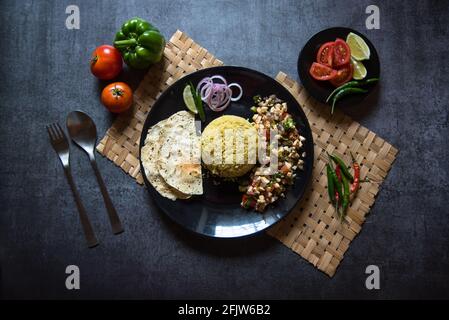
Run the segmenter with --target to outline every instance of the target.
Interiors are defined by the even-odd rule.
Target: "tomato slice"
[[[342,66],[348,64],[350,61],[351,54],[350,49],[346,42],[344,40],[337,38],[335,42],[334,41],[333,55],[334,59],[333,60],[333,66],[336,67]]]
[[[317,54],[316,61],[321,64],[328,65],[326,66],[332,67],[333,58],[334,42],[327,42],[320,47]]]
[[[344,66],[337,70],[337,74],[334,78],[330,80],[331,84],[335,86],[336,87],[338,87],[347,82],[351,80],[353,75],[353,67],[351,63],[350,63],[345,66]]]
[[[315,62],[311,65],[309,72],[312,77],[317,80],[321,81],[330,80],[336,77],[337,73],[337,71],[325,65]]]

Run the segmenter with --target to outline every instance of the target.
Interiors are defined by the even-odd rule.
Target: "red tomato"
[[[256,200],[253,198],[251,196],[251,199],[248,195],[244,194],[242,197],[242,201],[243,207],[248,209],[250,208],[254,208],[256,205]]]
[[[317,54],[316,61],[321,64],[328,65],[326,66],[332,67],[333,58],[334,42],[327,42],[320,47]]]
[[[312,77],[317,80],[323,81],[332,79],[337,75],[337,71],[325,65],[318,63],[314,62],[311,66],[309,72]]]
[[[133,100],[133,96],[131,88],[125,83],[121,82],[116,82],[110,84],[103,89],[101,96],[101,100],[104,106],[110,111],[114,113],[119,113],[123,112],[127,110],[131,107]]]
[[[346,42],[344,40],[337,38],[334,44],[333,52],[334,56],[333,62],[333,66],[336,67],[342,66],[347,64],[350,62],[350,58],[351,54],[350,49]]]
[[[121,72],[122,68],[122,58],[120,52],[115,47],[108,45],[103,45],[98,47],[93,51],[92,56],[90,63],[90,68],[93,75],[100,79],[105,80],[109,80],[114,78]]]
[[[336,77],[330,80],[331,84],[335,86],[336,87],[338,87],[347,82],[351,80],[353,75],[353,67],[351,63],[347,64],[349,65],[344,66],[337,70],[337,74]]]
[[[283,174],[288,174],[286,173],[290,172],[290,170],[288,166],[284,165],[279,169]]]

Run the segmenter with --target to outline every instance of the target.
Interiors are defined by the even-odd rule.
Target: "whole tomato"
[[[120,82],[116,82],[110,84],[103,89],[101,96],[101,101],[106,108],[110,111],[114,113],[120,113],[125,111],[129,109],[133,102],[133,95],[132,90],[126,83]]]
[[[122,58],[120,53],[115,47],[108,45],[101,45],[94,50],[90,61],[90,68],[93,75],[100,79],[105,80],[109,80],[114,78],[121,72],[122,68]]]

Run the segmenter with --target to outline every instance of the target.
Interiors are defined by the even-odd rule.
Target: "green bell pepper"
[[[155,63],[159,62],[162,57],[165,45],[165,39],[158,29],[153,26],[148,22],[140,18],[132,18],[123,24],[120,31],[118,31],[115,37],[114,45],[121,53],[126,64],[133,68],[144,69]]]

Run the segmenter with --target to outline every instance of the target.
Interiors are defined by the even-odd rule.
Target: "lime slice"
[[[193,112],[195,114],[199,113],[198,112],[192,93],[190,85],[186,85],[183,91],[183,98],[184,102],[187,107],[189,111]]]
[[[353,79],[357,80],[361,80],[365,78],[367,74],[367,71],[365,67],[362,62],[356,60],[352,58],[351,57],[351,61],[353,65]]]
[[[349,33],[346,39],[346,42],[350,48],[351,52],[351,56],[355,59],[359,61],[364,60],[366,60],[370,58],[370,50],[368,46],[364,40],[359,36],[358,35],[351,32],[352,33]]]

